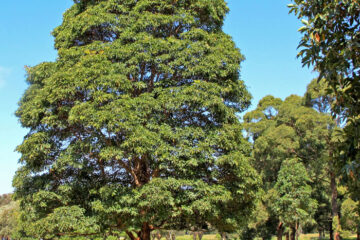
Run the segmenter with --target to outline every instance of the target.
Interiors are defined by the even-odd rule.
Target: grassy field
[[[300,240],[316,240],[320,239],[317,237],[319,236],[318,233],[313,233],[311,234],[306,234],[300,235]],[[356,239],[356,235],[353,235],[348,238],[343,238],[343,240],[354,240]],[[329,239],[329,236],[325,236],[327,237],[322,239]]]
[[[300,235],[299,240],[318,240],[318,233],[313,233],[309,234],[304,234]],[[202,239],[203,240],[220,240],[219,235],[213,234],[205,234]],[[176,240],[193,240],[193,239],[192,235],[181,235],[176,237]],[[354,235],[349,238],[343,239],[344,240],[356,240],[356,235]],[[328,240],[329,238],[327,235],[326,238],[322,238],[325,240]],[[276,240],[277,238],[275,236],[271,239],[273,240]],[[285,237],[282,239],[285,240]],[[259,240],[261,239],[256,239]]]
[[[216,234],[205,234],[202,239],[203,240],[220,240]],[[183,235],[179,236],[176,236],[176,240],[193,240],[193,236],[191,235]]]

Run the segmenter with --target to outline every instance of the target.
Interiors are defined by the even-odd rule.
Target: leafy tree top
[[[314,109],[304,106],[304,100],[301,96],[291,95],[283,101],[272,96],[267,96],[260,100],[258,107],[244,116],[246,130],[249,136],[253,138],[254,142],[254,149],[253,154],[254,160],[254,164],[263,175],[265,182],[269,183],[271,188],[277,179],[277,175],[282,163],[286,159],[295,158],[300,159],[306,166],[315,171],[310,175],[315,177],[322,168],[313,167],[318,164],[323,164],[328,141],[331,141],[333,129],[335,124],[328,114],[320,113]]]
[[[242,136],[242,128],[236,114],[248,108],[251,97],[239,75],[240,63],[244,58],[230,37],[221,31],[221,27],[228,8],[223,0],[106,0],[78,1],[64,14],[63,24],[54,30],[55,44],[59,57],[55,62],[45,62],[28,69],[27,79],[29,86],[21,101],[17,114],[23,126],[30,129],[24,141],[17,149],[21,154],[21,167],[14,178],[15,196],[21,200],[22,210],[27,214],[25,220],[31,223],[27,234],[50,238],[62,235],[106,233],[117,230],[126,231],[131,238],[149,239],[151,230],[159,228],[202,228],[211,225],[222,231],[233,231],[252,210],[258,186],[258,179],[255,170],[249,165],[250,145]],[[69,224],[61,225],[61,215]],[[56,222],[59,218],[59,225],[46,224]]]
[[[278,197],[274,205],[275,211],[279,214],[281,221],[285,222],[290,227],[295,227],[299,222],[310,221],[317,207],[317,203],[311,196],[312,190],[309,184],[310,180],[308,176],[307,171],[304,165],[296,159],[287,159],[282,164],[276,184],[274,189],[277,191]]]

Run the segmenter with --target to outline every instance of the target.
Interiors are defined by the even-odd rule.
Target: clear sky
[[[24,65],[33,66],[44,61],[52,61],[56,59],[57,54],[53,47],[53,39],[50,32],[62,22],[62,13],[73,4],[71,0],[18,0],[16,1],[2,1],[0,9],[0,194],[12,192],[11,182],[18,165],[19,154],[14,151],[17,145],[21,143],[27,130],[21,128],[14,114],[17,108],[17,104],[26,88]],[[310,69],[302,68],[300,60],[296,59],[297,47],[300,37],[297,31],[301,24],[294,16],[288,14],[288,10],[286,6],[289,2],[281,0],[228,0],[230,11],[224,26],[224,31],[231,35],[247,59],[242,65],[241,75],[253,96],[253,107],[264,96],[268,94],[283,98],[291,94],[303,95],[307,85],[315,76]]]

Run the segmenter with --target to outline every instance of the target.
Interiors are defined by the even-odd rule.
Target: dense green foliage
[[[342,224],[341,224],[344,235],[349,235],[354,232],[360,233],[360,216],[359,212],[360,208],[359,202],[356,202],[351,199],[352,198],[348,198],[342,203],[341,208],[341,218]]]
[[[345,139],[341,147],[342,153],[342,158],[338,160],[348,175],[349,186],[353,187],[353,192],[360,192],[360,169],[359,165],[360,159],[360,96],[360,2],[352,0],[293,0],[294,4],[289,5],[291,10],[305,25],[299,30],[304,35],[299,45],[301,49],[299,54],[302,58],[303,65],[314,65],[316,70],[320,73],[319,79],[325,77],[329,86],[335,94],[336,101],[332,108],[334,114],[338,114],[346,120],[347,124],[345,128]]]
[[[55,44],[59,56],[55,62],[47,62],[28,68],[27,79],[29,86],[16,113],[22,125],[30,130],[23,142],[17,149],[21,154],[22,167],[18,170],[14,179],[15,197],[21,201],[22,220],[29,225],[23,235],[46,239],[54,239],[61,236],[111,234],[117,231],[127,231],[129,238],[149,239],[151,231],[158,228],[196,229],[211,226],[222,232],[231,232],[246,221],[246,217],[251,213],[258,188],[258,176],[249,163],[250,145],[242,136],[242,128],[236,114],[243,111],[249,106],[250,96],[243,82],[239,80],[239,68],[243,57],[230,37],[221,31],[221,27],[228,9],[224,0],[203,1],[183,0],[84,0],[78,1],[65,13],[62,25],[54,30]]]
[[[262,174],[267,184],[274,185],[277,180],[277,175],[280,169],[282,163],[285,159],[298,158],[311,170],[310,177],[315,177],[321,174],[323,168],[314,166],[321,166],[324,162],[324,155],[326,152],[327,139],[331,138],[331,130],[334,124],[329,115],[320,113],[313,109],[303,105],[303,99],[298,96],[292,95],[284,101],[280,99],[269,96],[264,97],[259,103],[257,108],[245,115],[246,126],[248,134],[254,139],[254,157],[259,170]]]
[[[347,198],[342,204],[341,209],[341,215],[342,215],[341,219],[342,225],[341,223],[342,231],[343,235],[348,236],[352,233],[355,232],[360,233],[360,216],[359,211],[360,213],[360,207],[359,202],[354,202],[351,198]]]
[[[338,239],[340,233],[337,229],[341,227],[339,216],[340,215],[337,186],[339,182],[337,178],[339,175],[339,161],[341,154],[339,154],[339,144],[343,139],[343,131],[341,128],[340,119],[338,116],[334,122],[334,126],[336,122],[336,127],[332,129],[332,133],[327,140],[327,152],[328,150],[327,158],[323,167],[325,175],[319,177],[323,179],[328,180],[330,184],[326,184],[326,181],[317,181],[316,188],[317,188],[316,197],[320,203],[320,207],[316,214],[316,219],[320,229],[326,228],[326,225],[330,226],[330,238],[333,238],[332,230],[335,231],[335,235]],[[321,79],[320,81],[314,78],[308,86],[305,95],[305,105],[312,108],[321,113],[326,114],[330,114],[331,108],[336,101],[335,94],[330,90],[326,79]],[[326,189],[330,189],[331,197],[329,198],[323,193]],[[331,209],[331,214],[329,218],[327,209]],[[329,224],[327,219],[331,219],[330,224]]]
[[[12,201],[11,194],[2,194],[4,195],[0,195],[0,239],[5,238],[9,239],[12,238],[17,237],[18,230],[19,208],[18,203],[14,201]]]
[[[278,174],[278,179],[274,188],[275,188],[277,195],[277,199],[274,203],[275,212],[278,214],[280,221],[285,223],[288,227],[292,229],[292,234],[295,234],[301,223],[311,220],[317,207],[317,201],[311,198],[312,189],[309,184],[310,180],[304,165],[296,159],[289,159],[284,161]]]
[[[281,236],[284,231],[289,232],[289,228],[293,228],[291,232],[293,238],[299,226],[304,227],[313,225],[312,219],[316,221],[316,227],[319,232],[326,230],[332,231],[331,224],[333,216],[338,216],[339,209],[337,205],[338,198],[337,191],[337,173],[335,164],[336,158],[335,142],[337,141],[337,124],[328,113],[333,100],[332,96],[327,94],[325,82],[313,80],[309,85],[304,97],[292,95],[283,101],[270,95],[261,99],[256,109],[244,115],[248,135],[254,141],[253,158],[253,164],[261,175],[264,182],[263,188],[266,193],[263,198],[263,203],[269,217],[261,227],[256,229],[258,235],[262,237],[277,233]],[[284,164],[291,159],[298,159],[298,171],[303,172],[298,176],[309,180],[298,180],[288,181],[287,177],[296,177],[291,168],[281,171],[282,166],[288,166]],[[287,182],[293,191],[284,191],[279,195],[280,187],[284,188]],[[285,199],[293,199],[289,202],[295,205],[284,205]],[[299,204],[305,201],[309,204]],[[293,221],[288,220],[294,218],[298,219]],[[298,190],[303,194],[297,194]],[[293,163],[294,169],[297,164]]]
[[[338,163],[341,156],[338,149],[339,144],[342,140],[342,131],[339,118],[333,120],[330,114],[331,107],[335,101],[335,94],[329,90],[327,81],[314,79],[308,86],[304,98],[293,95],[283,100],[271,96],[267,96],[260,100],[255,110],[247,113],[244,117],[246,130],[249,137],[253,142],[253,165],[261,175],[264,183],[260,207],[261,210],[243,232],[242,239],[252,239],[257,236],[267,240],[276,233],[279,240],[284,234],[293,239],[302,231],[312,231],[316,229],[321,237],[325,237],[325,232],[330,233],[330,239],[338,239],[340,235],[347,236],[350,232],[355,233],[353,216],[358,216],[359,209],[352,205],[345,210],[342,206],[349,206],[349,200],[344,201],[345,196],[352,192],[351,197],[355,196],[353,189],[345,189],[340,185],[345,180],[340,174]]]
[[[359,109],[360,5],[358,1],[296,0],[289,6],[303,22],[300,54],[305,65],[314,65],[320,76],[309,84],[304,97],[292,95],[283,100],[272,96],[264,96],[254,110],[244,115],[244,123],[240,123],[238,114],[249,108],[251,96],[239,76],[240,64],[244,58],[230,37],[221,30],[228,8],[224,0],[74,0],[74,5],[65,12],[62,24],[53,31],[58,58],[53,62],[45,62],[33,67],[27,67],[27,79],[29,86],[22,98],[16,113],[23,127],[29,130],[17,151],[21,153],[20,166],[13,181],[15,202],[10,195],[0,196],[0,237],[26,240],[41,239],[81,240],[90,239],[114,240],[125,236],[131,240],[148,240],[177,230],[190,231],[201,240],[204,230],[218,231],[218,238],[226,240],[226,233],[237,232],[241,240],[249,240],[258,237],[268,240],[276,233],[279,240],[285,235],[292,240],[302,231],[318,231],[321,238],[328,231],[331,240],[346,237],[355,232],[359,233],[360,195],[359,142],[360,136]],[[166,234],[169,239],[175,238],[174,234]]]

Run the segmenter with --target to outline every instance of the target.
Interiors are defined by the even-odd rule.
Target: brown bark
[[[151,229],[148,223],[143,223],[142,229],[141,230],[138,235],[138,236],[140,239],[141,240],[151,240]]]
[[[194,231],[193,234],[193,240],[197,240],[197,239],[201,240],[204,234],[204,232],[202,231]],[[174,233],[174,237],[175,239],[175,235]]]
[[[135,237],[133,233],[129,231],[126,231],[126,233],[129,237],[131,240],[139,240],[139,238]]]
[[[291,229],[290,240],[296,240],[296,230],[295,226],[292,226]]]
[[[360,240],[360,229],[358,229],[357,234],[357,240]]]
[[[332,223],[332,218],[329,223],[329,238],[330,240],[334,240],[333,232]]]
[[[135,237],[133,233],[129,231],[126,231],[127,234],[131,240],[151,240],[151,233],[152,229],[151,229],[149,224],[145,222],[142,227],[140,231],[137,233],[137,237]]]
[[[285,233],[286,239],[286,240],[290,240],[289,232],[287,232]]]
[[[296,240],[300,239],[299,238],[299,233],[300,235],[299,230],[300,225],[298,221],[295,226],[296,226],[295,230],[296,236]]]
[[[204,232],[203,231],[199,231],[198,234],[199,240],[202,240],[202,238],[204,234]]]
[[[277,240],[282,240],[284,228],[283,227],[283,223],[281,222],[279,222],[277,229]]]
[[[153,170],[152,175],[151,173],[151,178],[156,178],[160,176],[160,169],[157,169]]]
[[[338,212],[338,208],[337,199],[338,195],[336,181],[336,176],[334,171],[333,170],[330,174],[331,180],[331,189],[332,193],[331,200],[332,216],[333,220],[337,221],[336,225],[339,226],[340,226],[340,218]],[[340,233],[336,230],[338,229],[333,229],[333,236],[334,240],[340,240]],[[332,229],[332,226],[331,227]]]

